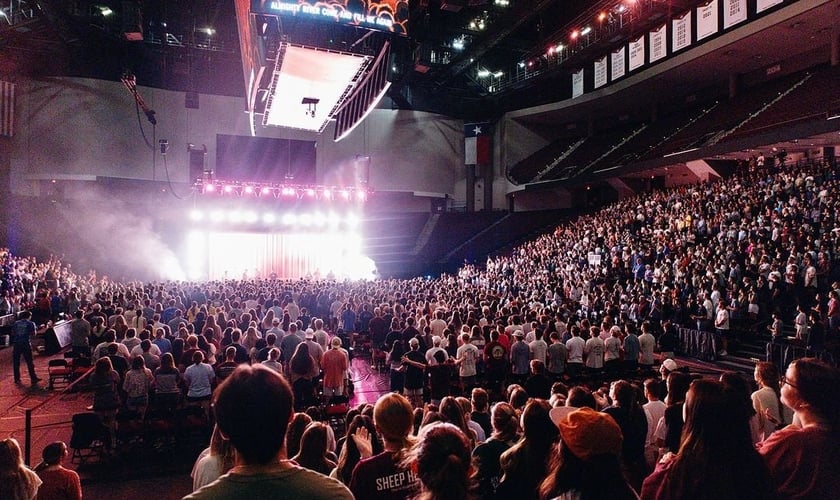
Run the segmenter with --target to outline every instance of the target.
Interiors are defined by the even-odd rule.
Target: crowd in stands
[[[57,260],[44,265],[3,252],[10,313],[27,306],[44,321],[73,316],[73,353],[93,359],[94,410],[110,425],[123,405],[142,415],[149,405],[194,405],[202,408],[211,426],[210,401],[214,401],[217,434],[194,470],[196,498],[209,498],[271,464],[272,478],[303,468],[335,478],[318,493],[361,498],[557,498],[830,498],[840,496],[840,383],[838,370],[822,360],[805,358],[783,367],[764,362],[755,369],[756,393],[737,375],[693,381],[672,358],[677,349],[676,326],[715,332],[724,347],[766,324],[777,337],[789,323],[815,356],[832,361],[840,324],[839,172],[832,165],[816,162],[748,168],[726,179],[637,195],[565,224],[507,254],[438,279],[384,280],[363,282],[250,280],[197,283],[118,283],[92,273],[77,276]],[[219,404],[251,379],[290,401],[272,410],[290,416],[278,442],[251,450],[260,427],[219,414]],[[345,429],[323,425],[322,407],[350,391],[350,352],[369,348],[372,363],[387,368],[390,392],[373,404],[348,410]],[[655,349],[663,359],[659,379],[654,376]],[[199,489],[229,470],[222,480]]]

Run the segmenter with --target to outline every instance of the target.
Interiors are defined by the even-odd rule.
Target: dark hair
[[[407,461],[415,467],[423,488],[422,494],[415,498],[442,500],[459,500],[471,497],[472,483],[469,473],[471,465],[471,446],[469,441],[457,427],[447,423],[435,423],[425,428],[408,456]]]
[[[339,455],[337,465],[337,476],[345,485],[349,485],[352,475],[353,470],[358,462],[362,459],[355,441],[351,436],[355,434],[356,430],[363,427],[366,428],[371,438],[372,450],[373,456],[382,452],[383,448],[382,443],[377,435],[376,430],[371,417],[363,415],[355,415],[352,419],[346,433],[343,447]]]
[[[630,500],[638,498],[633,490],[626,481],[623,474],[620,459],[618,455],[607,453],[594,456],[585,462],[574,454],[561,442],[559,448],[561,452],[552,458],[548,474],[539,486],[540,498],[553,498],[571,490],[579,491],[581,500],[600,499]]]
[[[327,475],[334,465],[326,457],[328,449],[328,432],[326,424],[316,421],[312,421],[305,429],[301,437],[299,451],[292,459],[303,467]]]
[[[300,448],[301,440],[304,431],[312,421],[311,415],[301,412],[296,412],[293,416],[288,426],[286,437],[286,446],[287,456],[295,456],[298,452]]]
[[[287,381],[278,372],[261,365],[241,365],[219,385],[214,394],[213,405],[217,422],[223,434],[229,438],[246,464],[265,464],[274,459],[284,443],[287,429],[293,406],[293,393]]]
[[[297,346],[293,355],[290,360],[290,369],[292,373],[300,375],[306,375],[310,373],[314,370],[314,361],[309,353],[309,348],[307,342],[300,342]]]
[[[692,383],[685,402],[686,420],[684,424],[680,449],[661,488],[667,498],[772,498],[769,475],[764,463],[752,443],[748,417],[735,399],[733,391],[728,391],[723,383],[700,378]]]
[[[565,405],[571,407],[580,408],[587,407],[593,409],[597,409],[595,399],[591,391],[584,387],[580,386],[576,386],[569,389]]]
[[[833,367],[822,361],[812,358],[802,358],[792,363],[796,374],[796,386],[797,392],[804,402],[808,404],[813,411],[825,420],[834,432],[840,431],[840,369]]]
[[[504,402],[500,402],[493,405],[491,412],[491,422],[493,430],[492,437],[495,439],[506,442],[515,440],[519,428],[519,424],[516,412],[510,404]]]

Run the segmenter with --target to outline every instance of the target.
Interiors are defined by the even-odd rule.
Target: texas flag
[[[464,128],[465,144],[465,165],[486,165],[491,163],[492,157],[492,145],[491,141],[492,133],[492,125],[488,122],[478,123],[465,124]]]

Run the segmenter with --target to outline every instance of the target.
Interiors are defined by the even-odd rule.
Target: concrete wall
[[[10,188],[18,194],[39,194],[42,179],[92,180],[96,176],[149,180],[166,180],[167,173],[173,183],[190,182],[187,144],[207,145],[207,168],[215,169],[216,134],[249,135],[249,124],[243,99],[201,94],[200,109],[186,109],[184,93],[137,87],[148,108],[156,111],[157,126],[153,128],[142,113],[138,116],[133,97],[121,83],[77,78],[19,81],[16,132],[9,149]],[[333,143],[332,125],[321,135],[293,130],[257,127],[257,136],[317,141],[317,182],[333,184],[359,156],[370,156],[369,186],[376,190],[440,193],[463,199],[463,187],[456,193],[456,184],[463,179],[463,135],[461,122],[429,113],[376,109],[344,141]],[[158,139],[167,139],[169,146],[165,164],[157,143]]]

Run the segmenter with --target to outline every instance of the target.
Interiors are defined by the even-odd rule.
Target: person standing
[[[26,310],[19,313],[19,319],[12,326],[12,333],[11,340],[13,347],[13,366],[14,380],[16,384],[21,384],[20,365],[20,358],[23,357],[28,367],[30,380],[33,385],[40,381],[35,372],[34,364],[30,339],[36,332],[36,325],[31,320],[32,315],[30,311]]]
[[[215,499],[296,498],[342,500],[354,498],[349,490],[338,481],[299,466],[288,458],[285,445],[287,429],[293,413],[293,396],[291,387],[284,377],[269,368],[259,365],[241,365],[219,387],[214,395],[213,406],[219,430],[230,442],[236,451],[234,468],[220,478],[185,497],[190,500]]]
[[[68,454],[67,446],[62,440],[48,444],[42,451],[42,462],[36,466],[35,471],[43,482],[37,492],[36,500],[81,500],[83,495],[79,476],[75,471],[65,468],[61,464]]]

